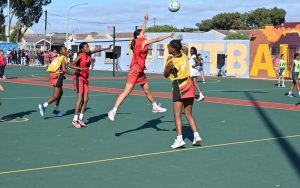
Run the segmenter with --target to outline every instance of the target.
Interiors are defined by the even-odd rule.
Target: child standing
[[[189,123],[194,135],[193,146],[200,145],[202,140],[197,130],[196,122],[192,114],[192,111],[195,94],[194,90],[194,86],[190,77],[190,73],[188,59],[186,55],[181,51],[182,45],[179,40],[172,40],[168,45],[168,49],[170,56],[166,64],[164,72],[164,76],[172,81],[173,99],[173,110],[174,114],[177,137],[174,142],[170,147],[174,149],[182,147],[186,144],[183,139],[182,132],[182,122],[181,115],[183,106],[184,108],[185,115]]]
[[[284,54],[281,54],[279,63],[278,76],[278,87],[286,87],[284,81],[284,76],[286,67],[286,63]],[[280,79],[281,81],[282,79],[282,85],[281,83]]]
[[[300,67],[300,55],[299,53],[295,53],[293,62],[291,67],[292,73],[292,79],[293,81],[290,87],[290,90],[288,94],[288,97],[294,97],[293,93],[292,93],[294,89],[295,85],[296,87],[299,95],[300,97],[299,77],[298,79],[299,75]]]

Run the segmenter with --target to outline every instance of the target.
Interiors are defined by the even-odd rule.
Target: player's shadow
[[[62,116],[64,117],[65,116],[74,115],[75,111],[75,109],[71,109],[65,112],[61,112],[63,113]],[[47,119],[57,118],[58,117],[54,115],[53,116],[52,111],[48,111],[50,112],[49,115],[51,113],[52,116],[43,118],[46,120]],[[92,109],[88,107],[87,106],[86,111]]]
[[[103,119],[104,119],[108,116],[105,112],[105,114],[102,114],[88,118],[87,120],[88,124],[96,123],[97,122]]]
[[[294,166],[294,170],[300,175],[300,156],[296,149],[290,143],[287,139],[284,139],[285,135],[277,128],[275,123],[272,120],[267,114],[263,108],[259,107],[259,105],[256,100],[252,95],[251,93],[247,92],[244,93],[256,108],[255,109],[257,113],[261,118],[265,126],[273,136],[277,140],[274,140],[278,145],[281,149],[290,163],[293,168]]]
[[[2,121],[2,122],[5,121],[9,121],[13,120],[17,118],[24,118],[22,117],[27,116],[33,113],[33,112],[37,112],[34,110],[28,110],[30,111],[21,112],[8,115],[1,117],[0,118]]]
[[[194,137],[193,134],[193,132],[191,128],[189,127],[191,126],[187,126],[183,125],[182,128],[183,139],[187,139],[192,142]],[[171,131],[176,131],[176,128],[175,128]]]
[[[161,119],[165,117],[163,116],[160,117],[155,119],[153,119],[147,122],[141,126],[137,128],[133,129],[118,133],[114,133],[116,134],[114,135],[118,137],[124,134],[130,133],[132,132],[139,131],[145,129],[152,128],[150,129],[155,129],[157,131],[171,131],[167,129],[162,129],[158,127],[158,125],[166,122],[174,122],[172,121],[162,121]]]

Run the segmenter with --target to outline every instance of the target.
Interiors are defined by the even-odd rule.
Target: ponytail
[[[139,30],[136,30],[133,34],[134,39],[132,40],[130,48],[132,49],[130,50],[134,50],[136,42],[137,37],[139,36],[142,30],[141,29],[137,29]]]
[[[134,38],[131,42],[130,49],[133,50],[134,50],[136,42]]]

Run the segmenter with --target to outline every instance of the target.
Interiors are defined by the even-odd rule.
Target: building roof
[[[27,43],[36,43],[42,40],[46,39],[47,41],[51,41],[52,45],[63,45],[66,40],[66,34],[62,33],[54,33],[51,37],[47,35],[46,36],[43,34],[34,34],[24,35],[23,38]]]

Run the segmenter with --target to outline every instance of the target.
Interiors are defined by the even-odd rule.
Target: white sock
[[[78,115],[74,115],[73,121],[78,121]]]
[[[292,94],[291,90],[288,94]]]
[[[83,119],[84,114],[82,113],[80,113],[79,118],[80,120],[84,120]]]
[[[117,108],[115,107],[113,107],[112,111],[116,113],[117,112]]]
[[[194,138],[199,137],[200,137],[199,133],[198,132],[194,132]]]
[[[183,140],[183,136],[182,135],[178,135],[177,138],[177,140],[181,140],[179,141]]]
[[[45,108],[49,105],[48,102],[45,102],[43,105],[44,109]]]
[[[201,97],[203,97],[204,96],[202,92],[200,92],[199,95]]]
[[[152,103],[153,108],[157,108],[158,106],[156,102]]]

